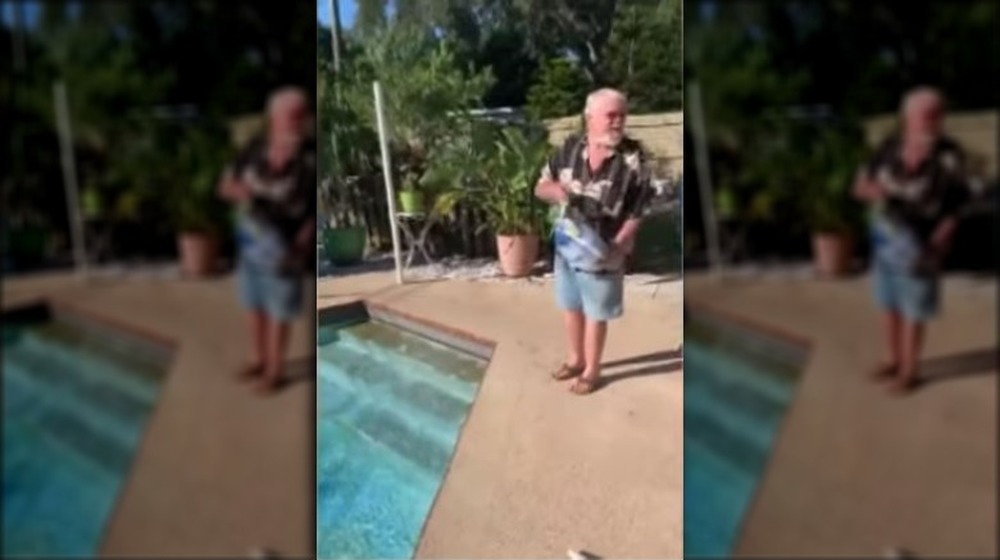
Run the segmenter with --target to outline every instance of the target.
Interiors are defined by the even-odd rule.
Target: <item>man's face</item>
[[[929,97],[922,99],[918,102],[914,104],[906,116],[906,127],[910,132],[920,135],[933,136],[940,133],[942,126],[944,112],[942,104],[940,101],[934,98]]]
[[[614,147],[620,142],[624,134],[625,121],[627,116],[624,104],[614,98],[606,97],[598,100],[592,107],[587,116],[587,129],[588,137],[603,145]]]
[[[271,128],[275,133],[285,135],[297,135],[303,133],[308,117],[308,111],[305,103],[297,100],[291,100],[275,108],[271,116]]]

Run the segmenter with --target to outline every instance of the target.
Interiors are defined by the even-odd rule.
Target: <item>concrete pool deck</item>
[[[380,272],[322,279],[317,286],[317,305],[319,309],[365,300],[397,312],[438,323],[495,342],[495,350],[439,494],[427,522],[415,556],[423,558],[563,558],[568,548],[581,549],[607,558],[680,558],[682,551],[683,482],[683,397],[682,362],[678,354],[682,335],[682,282],[661,283],[655,290],[643,285],[630,287],[626,296],[626,315],[610,329],[605,360],[609,385],[588,397],[577,397],[547,375],[564,357],[562,325],[547,282],[478,282],[463,280],[425,281],[397,286],[392,273]]]
[[[790,407],[756,497],[746,517],[736,555],[770,557],[878,557],[889,547],[900,547],[922,557],[996,557],[997,435],[996,297],[995,280],[971,281],[950,277],[945,282],[943,315],[929,327],[924,370],[935,380],[906,398],[893,397],[866,378],[866,372],[880,356],[881,333],[866,277],[836,282],[787,278],[718,280],[688,272],[685,276],[685,303],[738,317],[806,339],[812,346],[794,401]]]
[[[3,309],[46,300],[175,342],[175,351],[164,384],[105,534],[101,556],[144,557],[242,557],[256,545],[289,557],[310,557],[315,547],[314,518],[314,386],[312,380],[315,337],[313,317],[308,308],[295,326],[290,344],[290,359],[299,361],[294,371],[308,382],[295,383],[273,397],[260,398],[234,380],[233,373],[246,357],[246,328],[232,278],[200,281],[143,277],[83,280],[62,273],[3,280]]]

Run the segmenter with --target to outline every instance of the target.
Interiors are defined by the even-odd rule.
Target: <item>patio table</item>
[[[427,264],[434,265],[435,263],[430,256],[427,249],[428,235],[436,221],[433,214],[404,212],[397,212],[396,219],[398,225],[404,236],[408,252],[404,267],[406,270],[410,267],[417,251],[423,256]]]

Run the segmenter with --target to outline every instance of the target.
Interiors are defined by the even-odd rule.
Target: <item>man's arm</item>
[[[969,201],[972,197],[970,192],[968,174],[964,154],[960,149],[956,148],[945,156],[946,190],[944,197],[943,211],[944,217],[937,225],[932,233],[930,241],[932,250],[942,255],[949,249],[957,227]]]
[[[640,227],[642,219],[654,194],[651,173],[646,154],[641,150],[635,154],[635,170],[626,191],[623,208],[626,218],[613,239],[614,246],[617,251],[626,255],[631,254],[634,248],[635,239]]]
[[[569,140],[555,153],[551,156],[541,170],[539,179],[534,190],[535,196],[541,200],[550,204],[566,204],[569,199],[568,186],[561,183],[558,178],[559,169],[563,166],[564,153],[568,144],[572,140]]]

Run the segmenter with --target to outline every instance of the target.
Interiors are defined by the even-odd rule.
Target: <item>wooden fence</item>
[[[362,226],[368,231],[369,250],[376,251],[392,250],[391,233],[382,174],[353,179],[336,194],[336,200],[331,201],[334,209],[329,223],[335,227]],[[467,205],[459,205],[451,215],[443,218],[431,231],[429,239],[432,252],[438,257],[458,255],[473,258],[497,256],[494,234],[481,226],[487,222],[482,212]],[[640,140],[654,157],[655,175],[676,183],[680,181],[683,168],[682,145],[683,118],[681,112],[650,115],[629,116],[628,134]],[[555,145],[579,127],[579,117],[567,117],[547,121],[550,143]]]

